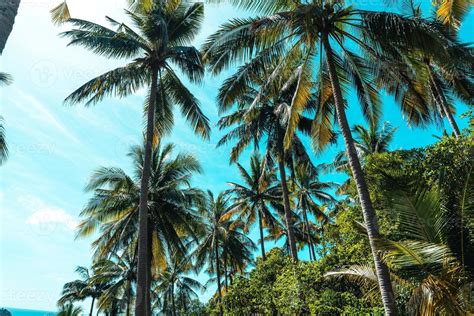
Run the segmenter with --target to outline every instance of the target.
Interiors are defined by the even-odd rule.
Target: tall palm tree
[[[379,100],[376,89],[372,84],[371,68],[375,63],[383,60],[380,53],[379,36],[374,36],[375,32],[384,33],[386,41],[391,41],[424,51],[445,52],[445,36],[437,29],[430,27],[430,23],[422,19],[412,19],[393,13],[364,11],[345,5],[343,1],[274,1],[234,0],[233,2],[245,8],[258,10],[263,17],[233,20],[224,25],[214,34],[210,36],[204,47],[205,57],[214,73],[218,73],[232,65],[237,61],[251,59],[247,65],[253,65],[239,70],[240,75],[234,82],[247,80],[245,69],[255,68],[255,64],[259,63],[264,68],[277,57],[291,58],[296,50],[303,52],[301,69],[297,75],[298,88],[294,91],[290,108],[289,121],[294,123],[288,125],[285,138],[285,147],[290,146],[293,134],[302,111],[307,103],[309,89],[312,84],[310,73],[315,67],[315,63],[319,63],[319,71],[327,74],[327,80],[320,80],[317,85],[324,85],[328,95],[332,95],[333,107],[318,110],[335,112],[335,116],[345,144],[347,155],[357,189],[376,269],[385,312],[389,315],[397,314],[388,269],[379,256],[374,240],[379,237],[378,223],[353,140],[346,114],[343,96],[344,88],[350,85],[355,88],[366,117],[373,118],[379,116]],[[365,54],[364,59],[348,48],[356,46]],[[227,90],[232,91],[232,82],[226,82]],[[279,71],[274,71],[271,79],[277,78]]]
[[[200,165],[193,156],[185,154],[173,155],[174,146],[170,144],[162,146],[158,145],[152,153],[151,162],[150,189],[148,193],[149,198],[147,212],[147,216],[150,220],[147,227],[150,250],[151,255],[147,257],[153,269],[154,274],[166,266],[166,258],[170,252],[186,253],[186,246],[188,237],[197,240],[197,232],[199,225],[197,214],[193,211],[193,206],[200,198],[201,192],[190,185],[192,174],[202,171]],[[87,191],[93,191],[94,195],[81,213],[85,219],[79,225],[78,236],[83,237],[90,236],[99,230],[100,234],[93,244],[96,258],[106,258],[110,253],[118,252],[128,245],[136,243],[138,239],[140,191],[141,175],[144,165],[145,156],[142,147],[133,147],[129,155],[132,159],[134,164],[134,173],[131,177],[123,170],[119,168],[100,168],[93,175],[87,187]]]
[[[139,238],[137,272],[137,297],[135,314],[140,315],[149,315],[150,311],[149,293],[150,289],[149,242],[147,206],[148,202],[149,179],[154,135],[161,136],[171,130],[173,123],[173,105],[179,106],[184,117],[192,126],[195,132],[208,139],[210,129],[208,119],[202,112],[196,99],[181,81],[171,64],[176,65],[192,82],[199,82],[203,76],[200,54],[196,48],[188,46],[199,30],[203,17],[203,3],[187,5],[175,0],[163,6],[154,3],[150,9],[136,12],[127,11],[127,15],[132,20],[134,27],[130,27],[111,18],[107,18],[116,30],[87,21],[75,19],[68,20],[76,29],[62,33],[63,36],[71,39],[70,45],[78,45],[86,47],[96,53],[111,58],[130,59],[134,60],[123,67],[117,68],[89,81],[67,97],[66,102],[77,103],[87,100],[87,105],[99,102],[104,96],[111,95],[123,97],[134,92],[143,87],[149,86],[149,96],[145,107],[147,114],[144,160],[140,188],[139,221]]]
[[[217,279],[217,296],[221,315],[222,313],[222,284],[221,280],[222,272],[222,258],[224,252],[234,258],[238,262],[242,262],[247,256],[251,256],[251,250],[248,249],[249,245],[254,246],[252,242],[245,234],[241,233],[242,226],[242,222],[232,220],[232,213],[230,213],[231,206],[229,201],[229,197],[223,192],[216,197],[211,191],[208,191],[206,197],[201,203],[200,210],[204,224],[204,232],[197,248],[194,253],[196,260],[195,264],[197,268],[203,267],[207,263],[209,273],[216,273]]]
[[[248,233],[251,226],[257,222],[260,236],[260,243],[262,257],[265,261],[264,233],[264,226],[271,227],[275,225],[275,219],[269,207],[270,203],[277,203],[280,199],[277,180],[273,170],[265,170],[265,165],[257,151],[251,156],[250,163],[250,173],[241,164],[236,163],[244,184],[239,184],[232,182],[228,183],[233,187],[225,192],[233,196],[233,204],[230,212],[237,215],[245,223],[244,232]]]
[[[89,315],[92,316],[95,302],[109,286],[109,284],[105,282],[93,282],[93,274],[85,267],[79,266],[76,268],[76,272],[81,278],[67,283],[63,285],[62,295],[58,301],[59,306],[66,305],[72,305],[72,302],[77,301],[81,301],[87,298],[92,298]]]
[[[323,223],[328,221],[328,217],[321,206],[317,204],[315,200],[325,204],[332,204],[336,202],[335,198],[326,191],[333,188],[337,185],[332,182],[326,182],[319,180],[319,174],[318,169],[312,168],[304,164],[296,165],[293,179],[290,185],[291,190],[297,201],[297,208],[302,212],[303,226],[303,232],[307,237],[309,245],[310,256],[316,260],[316,257],[310,229],[311,225],[308,219],[308,213],[312,214],[318,222]]]
[[[221,129],[234,128],[217,143],[219,147],[233,140],[237,141],[231,151],[231,162],[235,162],[243,151],[252,143],[257,149],[261,145],[265,145],[264,164],[267,168],[273,167],[275,159],[277,162],[281,191],[286,218],[286,227],[288,234],[291,256],[297,261],[297,252],[291,219],[291,204],[288,187],[286,167],[301,163],[311,163],[302,140],[295,134],[289,147],[285,149],[285,132],[292,121],[288,114],[291,113],[292,91],[297,88],[296,74],[300,72],[301,68],[292,69],[296,64],[292,62],[287,65],[285,74],[280,78],[272,80],[272,71],[277,71],[279,66],[275,64],[261,72],[253,72],[242,82],[236,82],[241,75],[240,71],[225,82],[219,93],[219,103],[220,111],[225,111],[233,108],[234,112],[221,118],[218,123]],[[310,133],[312,121],[302,115],[296,127],[304,133]],[[231,107],[235,104],[236,108]]]

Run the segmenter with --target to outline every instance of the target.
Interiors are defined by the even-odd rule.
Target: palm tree
[[[221,281],[222,271],[221,267],[223,254],[226,253],[232,257],[238,262],[243,262],[247,256],[251,256],[251,252],[248,248],[249,245],[253,245],[252,241],[240,231],[242,227],[242,222],[232,220],[232,214],[230,211],[230,206],[229,199],[225,193],[220,193],[216,198],[211,191],[208,191],[206,197],[202,202],[200,210],[204,224],[204,232],[197,248],[194,253],[197,268],[202,267],[207,263],[209,272],[215,272],[217,276],[217,295],[221,314],[223,313],[222,308],[222,292]]]
[[[111,18],[107,18],[115,30],[85,20],[71,19],[67,21],[76,28],[61,34],[71,40],[70,45],[80,45],[96,53],[110,58],[131,59],[134,60],[123,67],[117,68],[89,81],[66,98],[67,103],[79,103],[87,100],[86,105],[97,103],[108,95],[123,97],[132,93],[145,86],[149,86],[149,96],[145,107],[147,114],[144,161],[140,189],[139,234],[136,315],[149,315],[150,303],[148,293],[150,289],[149,270],[149,252],[147,204],[150,168],[154,135],[161,136],[171,130],[173,123],[173,105],[179,106],[184,117],[192,126],[195,132],[208,139],[210,129],[208,119],[202,112],[198,102],[181,81],[171,64],[175,64],[192,82],[199,82],[203,76],[200,54],[196,48],[188,45],[197,33],[203,18],[203,3],[197,3],[188,5],[176,0],[165,5],[155,4],[149,10],[136,12],[126,11],[137,30]]]
[[[307,237],[309,245],[310,258],[314,258],[316,261],[316,257],[310,229],[311,225],[308,219],[308,213],[312,214],[316,219],[316,220],[322,224],[328,221],[328,217],[325,213],[320,205],[316,204],[315,199],[326,204],[332,204],[336,202],[333,196],[325,191],[335,187],[337,185],[332,182],[324,182],[319,180],[319,174],[318,170],[302,163],[301,165],[296,165],[293,179],[290,185],[291,190],[297,201],[297,208],[302,211],[303,225],[303,232]]]
[[[460,136],[460,129],[454,117],[453,97],[459,99],[468,104],[472,104],[474,99],[474,85],[472,73],[472,66],[473,62],[472,51],[467,45],[458,43],[455,32],[446,33],[448,44],[442,54],[429,51],[415,50],[410,47],[404,47],[403,43],[393,44],[393,38],[386,42],[383,30],[379,35],[375,29],[374,35],[378,36],[378,44],[384,45],[385,57],[391,53],[390,59],[398,61],[396,63],[390,62],[382,63],[377,76],[378,84],[386,88],[390,93],[395,95],[410,124],[419,125],[425,125],[432,122],[440,122],[446,117],[456,137]],[[421,17],[421,9],[411,1],[410,13],[415,19]],[[445,26],[434,22],[429,26],[445,33]]]
[[[120,255],[116,253],[111,254],[108,259],[104,259],[100,260],[93,265],[94,273],[92,281],[96,283],[105,283],[109,284],[108,288],[104,291],[100,297],[98,306],[100,310],[104,311],[109,310],[113,307],[120,307],[121,310],[125,310],[125,315],[130,316],[134,297],[135,294],[133,289],[136,282],[136,275],[135,271],[137,255],[136,246],[136,241]]]
[[[251,156],[250,163],[250,173],[241,164],[237,164],[241,177],[245,184],[239,184],[232,182],[228,182],[233,188],[226,191],[226,194],[231,194],[233,197],[233,204],[230,212],[237,215],[245,223],[244,232],[248,233],[251,226],[257,221],[260,235],[260,242],[262,257],[265,261],[264,232],[263,233],[264,226],[272,228],[275,224],[275,219],[269,207],[270,203],[278,203],[280,196],[277,190],[279,185],[273,170],[265,170],[265,165],[257,151]]]
[[[153,152],[151,163],[150,188],[147,215],[150,219],[148,237],[153,250],[148,258],[155,274],[166,266],[166,258],[170,252],[186,253],[187,237],[197,238],[196,233],[199,227],[198,218],[192,208],[201,195],[200,191],[190,186],[191,178],[193,174],[201,171],[201,167],[193,156],[185,154],[173,155],[174,146],[170,144],[162,146],[158,145]],[[132,159],[134,164],[134,174],[130,176],[120,168],[100,168],[93,175],[87,187],[87,191],[93,191],[94,195],[80,214],[85,218],[79,225],[78,236],[87,237],[99,231],[100,235],[93,243],[96,259],[106,258],[110,253],[118,252],[131,244],[136,244],[138,237],[140,189],[141,174],[144,164],[144,156],[143,149],[137,146],[132,148],[129,155]]]
[[[60,309],[60,310],[57,315],[60,316],[81,316],[82,314],[82,308],[79,306],[75,306],[71,303],[67,303],[67,304],[61,306]]]
[[[59,306],[66,305],[70,305],[66,309],[70,310],[71,305],[72,307],[72,302],[77,301],[81,301],[87,298],[92,298],[91,306],[89,315],[92,316],[94,307],[95,300],[99,298],[102,294],[108,287],[108,283],[96,282],[93,281],[93,277],[94,277],[86,267],[79,266],[76,268],[76,272],[81,278],[67,283],[63,285],[62,295],[58,301]]]
[[[287,181],[286,166],[291,167],[296,164],[305,163],[311,164],[303,143],[297,135],[294,136],[289,147],[285,149],[285,132],[292,121],[288,114],[291,112],[292,93],[297,87],[295,73],[299,74],[301,68],[292,69],[295,63],[290,63],[286,68],[287,72],[281,78],[272,80],[272,71],[276,71],[279,66],[275,64],[261,72],[253,72],[242,82],[234,82],[242,75],[240,71],[225,82],[219,93],[219,103],[220,111],[229,110],[235,103],[236,107],[234,112],[221,118],[218,123],[220,129],[234,128],[217,143],[219,147],[233,140],[237,141],[231,151],[231,162],[235,162],[242,152],[246,148],[252,143],[257,149],[262,143],[265,147],[264,162],[265,168],[272,168],[276,158],[279,172],[279,177],[286,218],[285,222],[288,233],[291,256],[297,261],[297,252],[291,219],[291,205]],[[310,133],[312,121],[302,115],[296,127],[304,133]]]
[[[301,66],[297,76],[298,85],[291,98],[289,119],[291,123],[286,130],[285,147],[290,146],[293,134],[302,111],[307,103],[308,93],[312,84],[309,74],[314,67],[314,61],[319,62],[319,70],[328,80],[319,80],[318,85],[324,85],[325,94],[333,97],[333,107],[319,108],[320,112],[334,112],[343,137],[350,166],[357,189],[376,269],[385,312],[390,315],[396,314],[392,287],[388,270],[378,255],[374,240],[379,237],[378,224],[347,119],[343,96],[344,88],[350,84],[355,88],[366,117],[373,119],[379,115],[379,100],[376,89],[372,84],[372,65],[384,60],[378,45],[379,36],[373,34],[385,33],[384,41],[391,41],[424,51],[431,51],[442,54],[445,50],[445,36],[437,29],[430,27],[430,23],[422,19],[411,19],[394,13],[365,11],[346,6],[341,1],[268,1],[234,0],[233,2],[247,9],[254,9],[267,16],[229,21],[210,37],[204,47],[205,57],[214,73],[218,73],[240,60],[251,59],[247,67],[239,69],[239,75],[234,82],[226,82],[225,87],[232,92],[233,83],[245,81],[249,72],[259,64],[261,68],[265,68],[278,57],[283,56],[283,60],[293,58],[295,51],[302,51]],[[364,53],[366,58],[362,58],[349,49],[348,41],[356,46]],[[278,67],[270,79],[275,79],[284,67]]]
[[[388,170],[385,176],[387,181],[387,187],[380,188],[389,199],[391,207],[398,216],[396,223],[401,240],[391,240],[383,237],[378,242],[386,260],[394,274],[392,278],[399,287],[412,293],[407,305],[410,314],[417,315],[435,315],[439,314],[456,315],[463,315],[474,307],[467,292],[472,285],[472,276],[469,272],[473,265],[469,259],[465,261],[463,256],[458,253],[467,254],[474,246],[472,231],[466,228],[473,219],[467,210],[471,209],[474,202],[474,197],[472,193],[472,168],[464,179],[464,186],[457,202],[462,211],[453,213],[454,205],[444,205],[440,190],[436,186],[428,187],[420,182],[415,181],[413,186],[401,188],[395,184],[400,170]],[[364,286],[372,287],[376,281],[376,275],[370,266],[358,265],[340,270],[327,273],[326,276],[345,277]],[[450,240],[454,235],[457,241],[454,245]],[[466,226],[458,225],[466,222]]]
[[[177,315],[177,302],[184,312],[186,312],[187,304],[194,298],[198,297],[197,291],[204,291],[205,287],[198,281],[187,275],[195,270],[189,257],[185,257],[181,259],[174,255],[166,269],[159,274],[158,278],[158,282],[154,290],[162,296],[163,300],[162,305],[166,315],[171,308],[171,315]]]

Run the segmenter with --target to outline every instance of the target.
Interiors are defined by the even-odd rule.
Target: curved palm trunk
[[[89,315],[92,316],[93,314],[93,310],[95,301],[95,297],[92,297],[91,308],[90,306],[90,311]]]
[[[13,28],[15,18],[17,14],[18,8],[21,0],[9,0],[7,1],[0,1],[0,53],[1,55],[6,44],[8,38]]]
[[[293,229],[293,225],[291,217],[291,212],[289,198],[289,194],[286,179],[286,174],[283,155],[282,153],[278,159],[279,171],[281,180],[281,185],[282,189],[284,206],[286,226],[287,230],[288,238],[288,244],[292,258],[297,261],[298,257]]]
[[[218,247],[218,243],[217,238],[215,244],[215,249],[216,267],[217,281],[218,293],[218,297],[219,305],[220,315],[223,315],[222,302],[221,283],[220,279],[221,279],[220,269],[219,256]]]
[[[260,238],[261,251],[262,255],[262,259],[264,260],[266,259],[265,252],[264,240],[263,223],[262,216],[261,207],[258,207],[257,212],[259,226]]]
[[[348,160],[356,186],[369,239],[369,243],[372,251],[378,282],[386,315],[396,315],[396,309],[393,291],[388,268],[382,261],[377,251],[375,240],[380,237],[376,215],[372,205],[368,189],[359,159],[355,148],[354,143],[345,112],[341,89],[335,66],[333,52],[329,42],[328,36],[326,33],[322,38],[331,83],[333,90],[337,117],[339,125],[344,141]]]
[[[149,248],[148,215],[147,202],[148,204],[148,186],[151,164],[152,146],[154,127],[154,118],[157,89],[158,68],[152,69],[152,76],[147,117],[144,159],[142,175],[140,191],[139,214],[139,226],[138,249],[137,278],[137,292],[135,308],[135,315],[145,316],[149,316],[150,307],[149,292],[150,257]]]
[[[435,100],[439,105],[443,113],[446,117],[451,127],[456,138],[459,138],[461,133],[448,104],[444,93],[442,88],[434,77],[433,74],[431,65],[428,64],[429,79],[432,85],[432,91],[435,97]]]

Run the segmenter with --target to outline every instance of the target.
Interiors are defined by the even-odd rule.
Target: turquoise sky
[[[74,270],[77,265],[90,266],[90,240],[74,240],[74,229],[79,220],[78,215],[89,196],[83,190],[91,172],[100,166],[117,166],[130,170],[131,165],[126,156],[130,145],[140,143],[142,128],[142,108],[145,91],[125,99],[106,99],[95,107],[85,108],[81,106],[67,107],[62,105],[62,100],[82,83],[122,63],[95,56],[82,48],[66,47],[66,41],[56,35],[65,28],[53,26],[50,20],[49,11],[57,1],[49,0],[22,0],[14,28],[0,61],[0,70],[12,74],[15,80],[12,85],[0,90],[0,114],[5,117],[10,156],[8,162],[0,168],[0,306],[54,310],[63,284],[75,278]],[[214,129],[210,142],[204,142],[197,138],[182,120],[177,117],[175,131],[168,141],[175,142],[179,150],[194,154],[203,165],[205,173],[195,178],[196,185],[216,192],[227,188],[226,181],[239,181],[236,169],[228,164],[229,147],[215,149],[215,145],[221,134]],[[442,127],[432,127],[425,129],[410,129],[404,122],[396,105],[391,97],[384,97],[384,119],[399,127],[392,149],[420,147],[435,141],[434,135],[442,135]],[[103,23],[105,14],[120,20],[123,16],[124,0],[69,0],[72,16]],[[202,104],[203,109],[214,126],[218,118],[215,103],[216,92],[225,75],[217,78],[207,78],[201,86],[189,86]],[[228,6],[206,5],[206,17],[201,34],[196,40],[198,47],[207,35],[216,30],[218,26],[230,18],[247,14]],[[461,31],[463,41],[473,41],[474,17],[472,10]],[[350,97],[349,119],[351,123],[363,123],[354,98]],[[336,146],[317,158],[315,162],[329,161],[340,148]],[[383,8],[379,0],[365,0],[364,7]],[[324,179],[340,181],[342,177],[328,174]],[[201,274],[200,279],[205,282],[206,277]],[[466,109],[460,106],[459,114]],[[463,128],[467,122],[460,122]]]

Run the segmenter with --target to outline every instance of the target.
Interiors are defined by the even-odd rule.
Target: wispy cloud
[[[28,118],[33,120],[46,126],[54,129],[71,140],[77,143],[80,143],[79,139],[61,122],[57,119],[55,115],[41,102],[35,97],[15,87],[12,89],[13,95],[10,102],[15,104],[24,114]],[[31,124],[31,121],[24,121],[28,123],[26,124]]]

